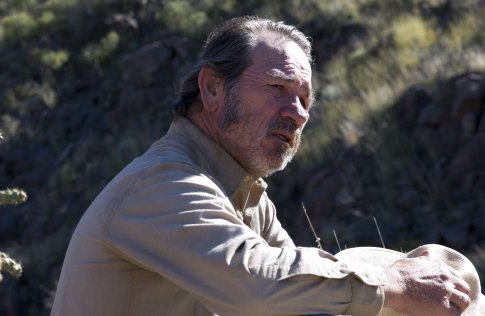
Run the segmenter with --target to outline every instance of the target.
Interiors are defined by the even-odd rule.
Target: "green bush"
[[[52,51],[50,50],[39,51],[40,59],[42,63],[42,64],[53,70],[57,70],[61,68],[64,64],[68,62],[70,55],[68,54],[70,53],[65,50]]]
[[[2,38],[0,38],[2,42],[4,41],[9,44],[17,44],[29,39],[35,32],[38,25],[36,20],[30,13],[23,11],[18,12],[14,12],[4,17],[0,21],[0,25],[3,30]]]
[[[451,25],[446,33],[445,42],[449,45],[455,48],[461,48],[465,46],[472,41],[472,39],[476,37],[478,33],[480,33],[484,23],[480,21],[482,20],[480,17],[472,15],[465,15]]]
[[[26,194],[23,190],[16,188],[12,189],[10,189],[0,190],[0,206],[3,205],[13,205],[25,202],[27,198]]]
[[[51,24],[55,21],[56,17],[54,13],[51,11],[44,11],[37,20],[39,24],[43,26],[47,26]]]
[[[20,276],[22,272],[22,266],[8,255],[2,252],[0,252],[0,272],[6,272],[15,277],[20,277]],[[3,278],[1,274],[0,273],[0,282]]]
[[[203,31],[206,28],[210,21],[205,11],[199,7],[204,7],[205,2],[196,4],[194,1],[186,1],[170,0],[172,1],[165,1],[163,10],[157,11],[155,17],[158,23],[163,26],[171,29],[186,32],[192,35],[196,35]]]
[[[17,204],[22,203],[27,199],[26,193],[22,190],[16,188],[14,189],[10,189],[0,190],[0,206],[5,205],[13,205]],[[22,272],[22,266],[13,259],[8,255],[6,253],[0,252],[0,282],[2,278],[1,272],[6,272],[10,274],[15,277],[19,277]],[[4,139],[0,131],[0,140]]]
[[[111,56],[117,49],[120,41],[120,35],[115,31],[111,31],[105,35],[98,43],[90,44],[83,50],[82,55],[85,61],[97,67],[101,66],[109,60]]]
[[[437,35],[433,27],[430,23],[425,21],[419,16],[412,16],[406,15],[397,19],[391,26],[394,42],[396,46],[397,63],[405,68],[417,66],[424,49],[425,50],[436,42]]]

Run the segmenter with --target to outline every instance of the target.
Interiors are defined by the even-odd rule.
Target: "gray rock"
[[[169,65],[174,51],[164,43],[160,42],[156,42],[148,45],[142,48],[137,51],[122,58],[121,63],[121,68],[124,81],[135,86],[146,86],[151,84],[154,80],[153,75],[163,66]]]

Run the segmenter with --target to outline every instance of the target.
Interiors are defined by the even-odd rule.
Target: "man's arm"
[[[126,259],[143,268],[157,273],[180,286],[196,297],[213,312],[225,315],[262,314],[311,314],[326,312],[331,314],[376,315],[382,306],[383,293],[377,276],[364,273],[360,275],[326,253],[315,248],[273,247],[238,219],[229,200],[211,180],[188,167],[171,165],[150,175],[148,171],[132,190],[124,196],[110,222],[108,240]]]

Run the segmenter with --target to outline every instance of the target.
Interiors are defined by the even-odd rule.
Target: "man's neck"
[[[217,138],[218,133],[217,132],[218,128],[217,124],[211,115],[207,115],[207,113],[203,110],[198,111],[190,113],[186,116],[190,121],[200,129],[211,139],[215,142],[219,144],[218,137]]]

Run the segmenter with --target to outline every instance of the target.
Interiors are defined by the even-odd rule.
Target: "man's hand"
[[[461,279],[456,271],[439,260],[434,259],[426,250],[422,256],[414,258],[404,258],[397,261],[383,273],[384,283],[385,299],[384,306],[389,307],[398,312],[410,315],[421,316],[428,315],[459,316],[467,308],[470,303],[469,293],[470,289],[467,283]]]

